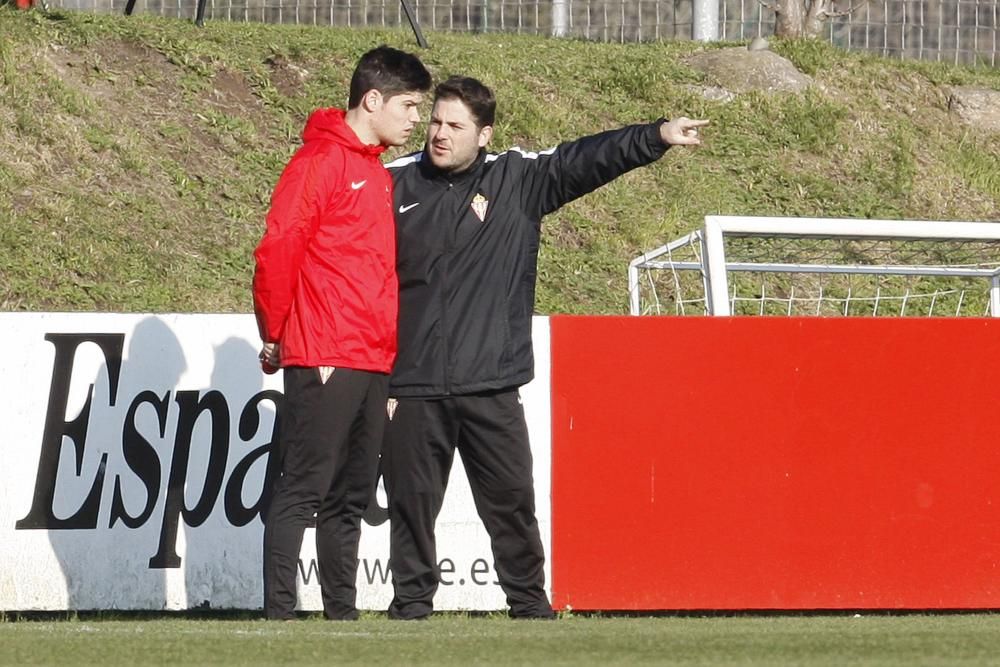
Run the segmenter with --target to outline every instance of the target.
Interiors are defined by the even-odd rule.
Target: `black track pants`
[[[325,615],[332,619],[356,619],[356,580],[361,519],[376,486],[378,459],[386,418],[388,375],[338,367],[324,384],[317,368],[286,368],[284,372],[285,398],[281,419],[278,450],[280,468],[265,521],[264,540],[264,607],[267,618],[284,619],[294,617],[298,560],[305,529],[316,514],[316,544],[319,578]]]
[[[524,414],[517,390],[489,394],[435,399],[400,399],[387,428],[383,455],[383,471],[388,495],[391,532],[390,562],[395,594],[388,613],[394,618],[420,618],[432,612],[432,600],[439,583],[434,527],[442,504],[456,446],[464,462],[476,508],[490,537],[499,582],[506,595],[512,617],[550,617],[553,613],[544,591],[544,554],[535,512],[532,460]]]

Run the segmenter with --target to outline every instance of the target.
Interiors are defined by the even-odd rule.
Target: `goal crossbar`
[[[890,238],[900,240],[936,239],[967,240],[1000,240],[1000,223],[991,222],[935,221],[915,221],[860,219],[718,216],[705,217],[705,230],[709,235],[716,231],[730,235],[755,235],[805,237],[833,237],[842,239],[861,238]]]

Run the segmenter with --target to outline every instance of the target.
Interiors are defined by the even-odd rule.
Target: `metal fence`
[[[836,17],[826,25],[826,38],[841,48],[871,52],[894,58],[933,60],[959,64],[997,65],[1000,60],[1000,10],[995,0],[871,0],[846,16]],[[566,37],[622,42],[692,38],[692,0],[564,0],[568,11]],[[205,19],[347,26],[407,26],[399,0],[207,0]],[[553,35],[553,0],[411,0],[424,31],[505,32],[544,35]],[[719,0],[719,34],[722,39],[741,40],[773,33],[774,13],[755,0]],[[194,17],[197,0],[138,0],[134,11],[183,18]],[[50,0],[51,6],[101,12],[122,12],[127,0]]]

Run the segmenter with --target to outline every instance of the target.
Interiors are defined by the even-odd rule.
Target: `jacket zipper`
[[[448,334],[448,328],[447,305],[450,288],[449,270],[448,269],[450,257],[454,249],[454,229],[449,226],[445,232],[447,234],[442,269],[443,274],[441,296],[441,326],[442,330],[441,337],[443,348],[443,364],[444,394],[450,397],[451,393],[450,362],[450,348]],[[448,195],[454,197],[454,184],[448,181]]]

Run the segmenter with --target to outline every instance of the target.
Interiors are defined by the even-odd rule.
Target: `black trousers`
[[[433,528],[441,508],[456,448],[460,451],[478,513],[490,537],[498,578],[513,617],[546,618],[554,615],[544,590],[544,553],[536,518],[531,454],[526,423],[517,390],[495,393],[434,399],[400,398],[387,428],[382,456],[391,528],[390,564],[395,594],[389,609],[390,617],[405,619],[420,618],[431,613],[440,575]]]
[[[315,518],[318,571],[325,616],[332,619],[357,619],[356,584],[361,519],[377,483],[378,458],[386,420],[388,375],[338,367],[324,384],[317,368],[285,368],[284,373],[285,398],[279,433],[280,470],[265,520],[263,552],[265,615],[272,619],[294,618],[298,562],[305,529]]]

